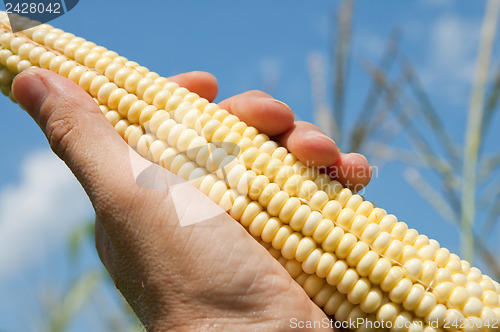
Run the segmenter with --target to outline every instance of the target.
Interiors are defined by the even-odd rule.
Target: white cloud
[[[20,170],[20,183],[16,185],[0,188],[0,261],[2,265],[0,272],[0,280],[8,277],[38,260],[40,255],[47,254],[65,242],[69,234],[73,229],[87,220],[91,214],[91,206],[83,190],[63,162],[58,159],[50,150],[42,150],[27,156]]]
[[[432,30],[432,45],[433,57],[437,65],[444,69],[454,72],[463,79],[469,79],[474,62],[476,53],[479,43],[479,25],[472,22],[461,19],[455,16],[445,16],[436,22]]]
[[[262,57],[259,61],[257,65],[259,69],[259,73],[262,80],[262,89],[266,92],[270,93],[274,93],[278,85],[278,83],[282,74],[282,62],[277,58],[270,55]]]
[[[455,1],[451,0],[423,0],[421,3],[426,6],[429,7],[445,7],[451,5]]]
[[[446,15],[440,17],[432,24],[428,33],[429,39],[427,63],[422,73],[423,78],[425,82],[445,93],[447,98],[458,103],[462,103],[467,100],[471,82],[472,82],[475,69],[475,64],[479,42],[480,32],[480,22],[475,21],[452,15]]]

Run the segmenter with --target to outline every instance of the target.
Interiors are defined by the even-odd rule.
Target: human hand
[[[41,127],[55,153],[67,164],[88,194],[96,213],[96,247],[102,261],[119,289],[149,331],[214,329],[221,330],[285,330],[289,328],[291,318],[306,321],[319,321],[326,317],[292,278],[242,226],[227,215],[222,215],[215,220],[185,227],[179,226],[173,205],[165,201],[165,193],[138,187],[132,173],[127,145],[108,122],[92,99],[73,82],[46,70],[30,69],[17,76],[13,83],[13,95]],[[293,114],[289,107],[261,92],[251,91],[220,102],[221,106],[264,133],[273,136],[300,159],[309,164],[328,166],[334,164],[340,168],[359,167],[371,172],[365,158],[356,154],[341,154],[333,141],[326,137],[311,132],[319,132],[318,128],[306,122],[294,122]],[[217,95],[217,84],[214,77],[205,73],[195,72],[175,76],[170,79],[211,101]],[[364,185],[370,180],[368,176],[339,178],[340,182]]]

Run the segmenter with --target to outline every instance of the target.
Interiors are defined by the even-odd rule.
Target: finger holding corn
[[[250,233],[273,247],[274,254],[314,301],[337,320],[355,320],[359,318],[391,322],[392,330],[433,331],[456,329],[454,322],[468,320],[475,323],[463,326],[462,331],[480,330],[478,321],[494,323],[500,319],[499,284],[432,240],[412,229],[384,210],[376,207],[315,168],[306,166],[284,148],[228,112],[169,80],[105,48],[45,24],[22,32],[11,33],[5,13],[0,16],[0,90],[12,98],[10,87],[14,75],[33,66],[47,69],[73,80],[91,95],[119,134],[143,156],[161,165],[192,183],[243,225]],[[415,323],[411,329],[402,327],[411,322]]]

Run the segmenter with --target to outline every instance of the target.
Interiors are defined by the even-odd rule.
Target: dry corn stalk
[[[340,321],[364,319],[365,324],[360,329],[370,330],[370,322],[385,322],[385,327],[394,331],[497,330],[500,317],[499,284],[459,257],[397,219],[320,172],[315,168],[307,167],[283,147],[214,104],[112,51],[45,24],[13,34],[6,15],[3,11],[0,16],[0,91],[12,98],[10,87],[14,75],[33,66],[48,69],[74,81],[91,95],[119,134],[142,155],[192,183],[247,228],[250,233],[261,240],[325,313]]]

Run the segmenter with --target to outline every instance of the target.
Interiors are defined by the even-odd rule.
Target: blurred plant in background
[[[363,153],[379,168],[388,162],[399,161],[408,164],[404,177],[418,193],[432,205],[443,220],[460,229],[462,236],[462,258],[472,261],[476,256],[486,268],[485,272],[500,281],[500,262],[496,257],[495,249],[487,246],[500,215],[500,151],[492,154],[485,153],[482,148],[492,119],[497,111],[500,92],[500,67],[493,71],[490,67],[493,44],[497,27],[500,0],[489,0],[483,24],[474,84],[471,94],[463,146],[454,141],[419,78],[418,71],[401,48],[402,32],[395,30],[388,40],[383,55],[376,65],[363,58],[360,63],[366,74],[371,86],[353,123],[346,123],[346,98],[350,67],[353,62],[351,48],[353,30],[354,0],[342,0],[333,20],[332,55],[327,65],[319,53],[312,53],[308,60],[314,106],[315,122],[329,135],[334,138],[342,150]],[[105,270],[90,270],[76,278],[61,298],[47,297],[45,305],[48,319],[45,330],[53,332],[66,331],[69,324],[79,313],[80,308],[85,304],[92,306],[105,331],[140,331],[144,330],[116,289]],[[71,243],[73,257],[78,265],[78,253],[82,246],[93,245],[93,222],[74,233]],[[107,296],[98,296],[104,290],[112,292],[123,302],[121,314],[111,318],[107,309]],[[395,148],[393,143],[402,136],[408,138],[411,143],[411,148]],[[325,74],[331,66],[333,75]],[[438,181],[429,182],[430,175]],[[330,78],[332,90],[328,92]]]
[[[69,330],[70,326],[74,319],[81,315],[81,311],[84,306],[92,307],[93,319],[90,326],[95,325],[95,330],[106,331],[139,332],[145,330],[121,295],[116,289],[112,281],[104,267],[100,266],[99,268],[83,268],[84,273],[77,275],[67,288],[61,291],[51,287],[41,294],[42,307],[46,310],[42,315],[48,319],[42,323],[44,332],[61,332]],[[75,231],[72,235],[70,241],[70,264],[77,272],[81,253],[84,247],[94,246],[94,221],[92,220]],[[119,302],[118,311],[110,309],[116,300]]]
[[[354,0],[343,0],[337,12],[333,55],[330,60],[333,71],[332,102],[328,102],[327,86],[324,76],[326,66],[319,54],[310,54],[309,65],[315,109],[316,121],[323,130],[336,140],[342,150],[364,153],[379,167],[388,161],[402,161],[409,164],[404,176],[418,193],[433,206],[442,219],[459,228],[461,235],[462,258],[472,263],[477,255],[493,278],[500,279],[500,263],[494,250],[487,245],[500,218],[500,150],[492,154],[485,153],[483,149],[492,118],[497,110],[500,91],[500,68],[492,71],[491,60],[497,28],[500,0],[489,0],[483,21],[475,74],[464,135],[465,145],[461,146],[453,140],[423,86],[411,61],[400,48],[401,33],[396,30],[389,39],[385,51],[379,63],[373,64],[362,58],[362,65],[371,82],[371,88],[364,99],[363,105],[351,127],[347,127],[345,120],[345,109],[346,89],[351,58],[350,53]],[[409,149],[394,148],[390,145],[404,134],[412,144]],[[438,181],[429,182],[427,174],[434,173]]]

